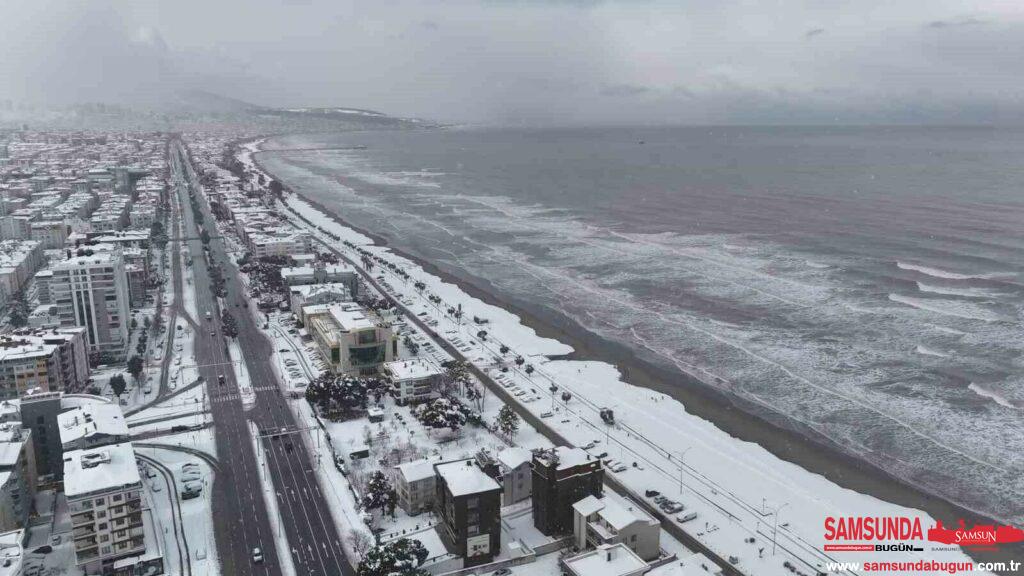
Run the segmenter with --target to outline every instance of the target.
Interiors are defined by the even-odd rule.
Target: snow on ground
[[[545,419],[579,445],[598,439],[615,446],[595,449],[627,464],[627,471],[612,474],[638,494],[651,487],[678,497],[681,460],[683,484],[681,502],[701,515],[686,527],[693,535],[725,557],[735,555],[740,559],[739,568],[749,573],[789,573],[781,564],[798,559],[820,566],[823,560],[823,519],[830,516],[917,516],[926,527],[935,521],[923,512],[887,503],[870,496],[853,492],[774,456],[756,444],[736,441],[707,421],[687,413],[682,404],[662,394],[623,383],[615,366],[601,362],[548,361],[545,357],[570,353],[571,348],[554,340],[540,338],[511,313],[468,296],[458,288],[422,271],[417,265],[373,244],[369,238],[335,222],[293,194],[286,202],[312,223],[401,266],[412,278],[409,284],[381,266],[372,271],[394,284],[390,290],[479,366],[493,369],[500,342],[511,348],[509,359],[521,354],[536,370],[532,376],[517,372],[512,362],[506,379],[521,403],[536,413],[551,411],[550,380],[574,393],[565,415]],[[462,327],[446,316],[444,307],[462,304],[464,325],[477,315],[490,321],[485,326]],[[610,429],[596,419],[594,409],[604,406],[615,409],[618,424]],[[963,562],[969,560],[961,551],[928,551],[928,559]],[[908,552],[872,553],[871,560],[908,560]],[[293,222],[354,256],[346,247],[291,217]],[[770,552],[759,558],[758,549],[770,544],[774,533],[779,549],[774,557]],[[430,293],[441,297],[445,303],[439,308],[426,299]],[[488,331],[487,342],[481,343],[475,335],[480,328]],[[421,295],[411,283],[421,280],[427,287]],[[866,559],[847,552],[841,561]],[[744,541],[754,535],[755,545]],[[774,530],[777,515],[780,529]]]
[[[130,432],[133,436],[151,432],[164,431],[171,433],[172,428],[179,426],[193,427],[200,426],[212,421],[212,415],[208,412],[202,412],[196,411],[190,414],[167,420],[163,420],[156,422],[135,425],[130,427]]]
[[[144,479],[148,501],[152,507],[158,525],[157,533],[165,536],[165,560],[170,568],[176,567],[178,563],[177,549],[173,538],[172,509],[170,498],[179,498],[181,517],[181,529],[188,544],[192,574],[196,576],[215,575],[220,573],[220,569],[214,534],[212,512],[210,500],[214,472],[206,462],[199,458],[182,452],[145,446],[136,446],[137,453],[155,460],[167,467],[173,475],[173,493],[169,493],[164,476],[158,473],[153,477]],[[180,500],[180,492],[184,482],[182,466],[187,463],[196,464],[201,475],[200,481],[204,487],[200,497],[187,500]],[[190,441],[203,433],[188,433],[169,442],[161,438],[161,442],[172,444],[182,442],[180,437],[185,435]],[[200,444],[212,443],[212,435],[208,440],[196,442]],[[180,568],[176,572],[172,569],[167,573],[181,573]],[[187,445],[194,447],[191,441]]]
[[[270,520],[275,548],[279,559],[282,572],[285,576],[297,576],[293,559],[286,536],[281,530],[282,521],[272,480],[265,472],[267,466],[263,450],[259,443],[257,436],[258,432],[254,424],[250,422],[250,438],[257,461],[261,473],[257,475],[260,481],[262,494]]]
[[[239,394],[246,409],[250,408],[255,404],[256,398],[240,346],[235,339],[229,339],[228,345],[229,353],[236,378],[238,384]]]

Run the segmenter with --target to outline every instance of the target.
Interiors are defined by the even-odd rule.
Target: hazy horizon
[[[384,2],[329,2],[325,0],[184,2],[100,0],[81,5],[65,0],[43,0],[0,8],[0,46],[8,56],[0,65],[0,98],[49,105],[101,102],[143,105],[167,103],[173,93],[199,89],[269,107],[356,107],[449,123],[512,125],[672,124],[677,125],[873,125],[906,124],[965,125],[1020,124],[1024,118],[1023,64],[1016,55],[1024,48],[1024,8],[1007,1],[909,3],[863,2],[854,9],[793,1],[765,7],[736,2],[570,1],[463,0],[443,3]]]

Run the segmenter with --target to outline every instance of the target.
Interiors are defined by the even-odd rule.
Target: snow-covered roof
[[[0,576],[17,575],[22,573],[24,554],[22,543],[25,538],[25,533],[24,529],[16,529],[0,534]]]
[[[400,473],[407,483],[412,483],[434,477],[435,476],[434,463],[426,459],[420,459],[396,466]]]
[[[140,483],[140,479],[133,447],[130,442],[90,449],[69,451],[64,454],[64,482],[65,494],[69,498]]]
[[[620,576],[635,573],[646,568],[647,564],[635,553],[622,543],[611,545],[603,545],[594,550],[564,560],[565,565],[575,574],[582,576]]]
[[[332,304],[329,308],[330,314],[341,330],[346,331],[351,331],[375,328],[376,324],[371,318],[367,316],[367,312],[358,305],[348,304]]]
[[[472,459],[468,459],[436,465],[435,468],[437,475],[443,478],[449,490],[453,496],[462,496],[500,490],[500,485],[478,467]]]
[[[120,407],[114,404],[104,404],[93,403],[80,406],[57,415],[61,442],[63,446],[81,439],[98,435],[117,436],[129,436],[129,430]]]
[[[383,365],[384,370],[396,381],[418,380],[440,374],[444,371],[433,361],[423,358],[417,359],[401,360],[389,362]]]
[[[507,447],[496,454],[496,459],[505,466],[510,469],[514,469],[525,463],[531,462],[532,458],[532,453],[527,449],[520,447]]]
[[[557,469],[562,470],[594,462],[590,457],[587,452],[579,448],[563,446],[558,446],[553,449],[558,459],[558,464]],[[548,463],[548,457],[546,453],[538,453],[537,458],[544,463]]]
[[[592,495],[588,495],[587,497],[573,504],[573,509],[582,516],[586,517],[599,511],[604,508],[604,503],[599,499]]]
[[[696,553],[679,561],[674,562],[661,566],[650,571],[646,576],[719,576],[724,573],[719,566],[701,553]]]

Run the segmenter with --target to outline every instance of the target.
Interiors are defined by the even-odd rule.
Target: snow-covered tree
[[[499,431],[511,440],[515,436],[519,429],[520,423],[520,418],[510,406],[504,405],[499,412],[496,418],[495,424]]]
[[[369,510],[380,509],[382,513],[386,513],[394,517],[394,512],[397,501],[397,492],[383,472],[377,470],[371,477],[367,484],[366,493],[362,503],[364,509]]]
[[[364,559],[359,563],[357,571],[358,576],[428,576],[428,572],[420,568],[428,556],[428,552],[419,540],[400,538],[371,548]]]
[[[324,373],[313,380],[307,387],[305,394],[307,401],[324,413],[348,416],[359,410],[365,409],[367,401],[367,382],[351,376],[339,376],[329,373]]]
[[[470,411],[455,398],[439,398],[415,407],[413,414],[425,427],[437,429],[448,428],[455,432],[466,423]]]

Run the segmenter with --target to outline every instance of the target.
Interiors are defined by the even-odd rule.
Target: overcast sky
[[[1024,0],[790,1],[677,0],[673,1],[459,1],[233,0],[3,0],[0,13],[0,97],[52,102],[148,100],[177,88],[201,88],[260,104],[276,106],[350,106],[450,122],[514,124],[578,123],[959,123],[972,122],[1021,123],[1024,113]]]

